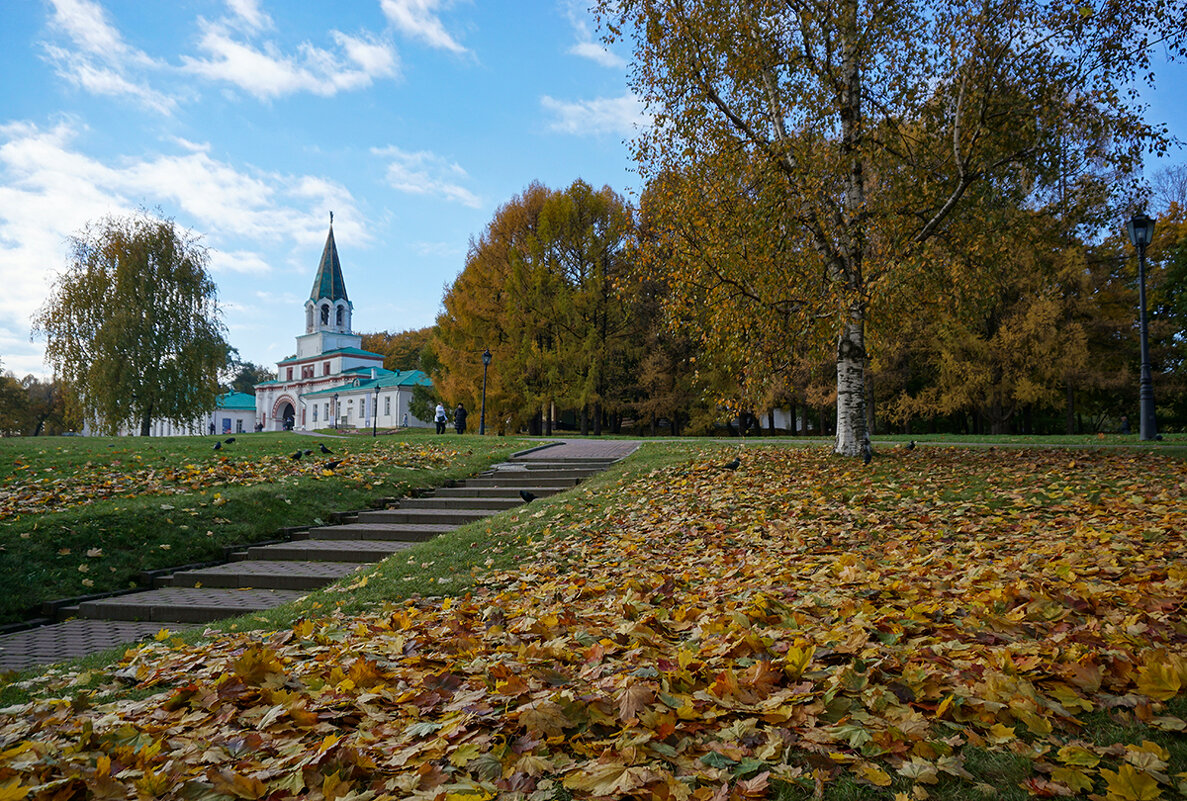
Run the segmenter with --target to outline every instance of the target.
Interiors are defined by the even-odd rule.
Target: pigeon
[[[335,469],[342,463],[342,460],[333,460],[326,463],[321,467],[325,470],[333,471]]]
[[[334,452],[325,446],[325,444],[319,444],[320,451],[324,454],[331,454]]]
[[[233,437],[231,437],[224,440],[225,444],[231,444],[235,442],[237,438]]]
[[[213,447],[213,450],[217,451],[221,449],[222,445],[222,443],[220,442],[216,442]]]
[[[302,459],[303,452],[300,450],[298,450],[290,456],[290,459],[294,461]]]
[[[916,442],[913,440],[911,440],[906,447],[906,450],[909,451],[913,450],[916,446]]]
[[[867,439],[862,445],[862,456],[863,464],[868,465],[872,460],[872,449]]]
[[[519,492],[521,499],[526,503],[533,501],[537,496],[529,491],[521,489]]]
[[[723,465],[723,468],[729,470],[735,470],[741,465],[740,457],[735,457],[733,460]]]
[[[306,449],[302,452],[304,456],[308,456],[312,454],[313,453],[312,449]]]

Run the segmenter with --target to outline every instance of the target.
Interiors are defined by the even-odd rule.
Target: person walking
[[[441,434],[445,433],[447,420],[446,412],[443,404],[439,402],[436,407],[435,411],[436,433]]]
[[[467,412],[460,401],[455,410],[455,416],[454,421],[457,434],[465,434]]]

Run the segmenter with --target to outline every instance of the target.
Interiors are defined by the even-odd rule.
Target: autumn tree
[[[551,190],[535,182],[499,210],[483,235],[472,242],[464,271],[447,291],[431,351],[441,366],[434,376],[444,397],[478,404],[482,375],[481,353],[488,347],[494,356],[487,386],[488,417],[522,424],[536,418],[550,432],[555,409],[577,409],[584,428],[590,421],[597,433],[607,412],[627,408],[631,399],[621,390],[632,377],[636,317],[628,288],[619,284],[625,275],[624,246],[633,224],[632,212],[624,200],[607,187],[598,191],[579,180],[563,191]]]
[[[1129,87],[1148,72],[1152,33],[1159,32],[1169,53],[1181,55],[1187,16],[1179,3],[1072,4],[1032,0],[1010,3],[866,3],[861,0],[725,3],[714,0],[602,0],[599,5],[611,38],[631,36],[635,49],[632,85],[653,113],[654,125],[638,139],[638,157],[647,175],[655,176],[699,160],[743,154],[768,166],[782,198],[765,221],[806,241],[821,267],[826,291],[818,307],[831,313],[835,335],[837,428],[835,450],[845,455],[859,455],[867,441],[867,316],[893,284],[910,280],[929,257],[929,244],[957,215],[975,213],[981,184],[1024,181],[1037,189],[1059,180],[1059,139],[1070,126],[1092,141],[1093,155],[1127,167],[1136,164],[1142,144],[1165,144],[1165,134],[1142,121],[1141,107]]]
[[[47,338],[46,356],[58,376],[76,393],[83,412],[104,431],[114,432],[121,424],[132,421],[146,437],[153,418],[183,423],[213,408],[219,391],[218,372],[226,363],[228,353],[216,299],[216,287],[207,272],[208,254],[197,238],[168,219],[155,218],[143,212],[130,217],[106,217],[71,238],[69,264],[56,281],[52,295],[34,318],[34,330]]]
[[[385,355],[383,366],[390,370],[401,371],[422,369],[421,355],[434,333],[434,327],[430,326],[418,329],[412,329],[394,333],[384,331],[362,334],[362,348]]]

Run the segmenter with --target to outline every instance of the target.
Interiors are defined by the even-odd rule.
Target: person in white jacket
[[[447,420],[447,416],[443,404],[438,403],[435,410],[436,433],[441,434],[445,433]]]

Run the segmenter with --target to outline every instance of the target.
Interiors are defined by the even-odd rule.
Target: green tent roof
[[[255,410],[256,404],[254,395],[240,392],[230,392],[222,395],[218,398],[216,408],[222,410]]]
[[[324,299],[349,301],[346,291],[331,224],[312,289],[310,299],[316,301]]]

